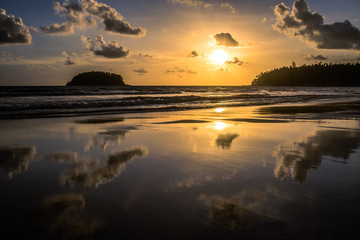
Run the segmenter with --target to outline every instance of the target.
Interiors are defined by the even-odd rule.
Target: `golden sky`
[[[236,1],[174,0],[157,0],[153,1],[137,0],[112,1],[78,0],[54,2],[48,1],[21,1],[15,0],[2,4],[0,14],[0,85],[64,85],[75,75],[82,72],[95,70],[108,71],[123,75],[125,83],[132,85],[247,85],[261,72],[283,66],[290,66],[294,60],[297,65],[310,64],[320,62],[355,62],[360,60],[360,10],[360,2],[356,0],[330,0],[326,1],[294,0],[281,1],[271,0]]]

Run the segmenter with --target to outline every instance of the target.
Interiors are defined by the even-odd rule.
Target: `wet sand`
[[[227,108],[186,111],[65,118],[2,120],[0,127],[0,181],[3,231],[14,237],[44,239],[146,239],[151,238],[168,239],[355,239],[360,233],[358,226],[360,218],[360,118],[358,101],[315,103],[298,106],[274,106]]]

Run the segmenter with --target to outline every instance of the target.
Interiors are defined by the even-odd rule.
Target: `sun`
[[[228,60],[229,56],[224,50],[218,49],[219,50],[215,50],[210,56],[210,60],[215,64],[222,65]]]

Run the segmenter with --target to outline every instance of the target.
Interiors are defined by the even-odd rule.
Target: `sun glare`
[[[214,111],[218,113],[221,113],[225,111],[227,109],[223,108],[216,108]]]
[[[220,131],[226,128],[227,126],[227,124],[223,122],[218,122],[220,121],[216,122],[215,122],[213,126],[215,129]]]
[[[229,58],[228,54],[224,51],[220,49],[216,50],[210,55],[210,57],[211,61],[215,64],[223,65],[228,59]]]

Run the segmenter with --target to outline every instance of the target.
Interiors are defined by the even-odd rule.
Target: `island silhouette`
[[[65,85],[67,86],[128,86],[124,83],[122,75],[120,75],[108,72],[97,71],[93,71],[91,72],[86,72],[79,74],[72,78],[72,80]]]
[[[310,65],[303,65],[299,67],[295,66],[278,68],[265,72],[263,72],[256,76],[251,85],[256,86],[303,86],[326,87],[360,87],[360,63],[332,64],[322,63]]]

